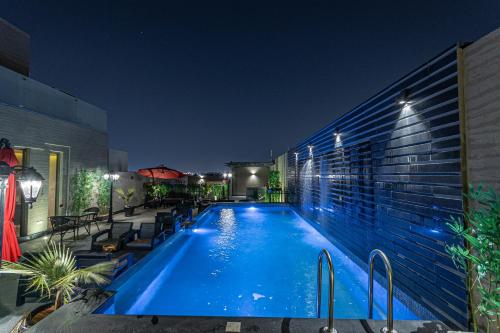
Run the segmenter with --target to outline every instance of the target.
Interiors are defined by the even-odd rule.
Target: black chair
[[[156,223],[141,223],[140,229],[135,232],[134,235],[135,239],[128,243],[124,246],[128,249],[148,249],[150,250],[165,240],[165,235],[163,231],[159,227]]]
[[[176,224],[182,222],[182,217],[176,213],[175,209],[174,211],[170,213],[166,212],[158,212],[155,218],[155,222],[156,228],[154,229],[158,230],[158,229],[163,232],[165,236],[170,235],[176,232]]]
[[[99,213],[99,208],[97,207],[92,207],[88,208],[83,211],[83,215],[81,217],[81,222],[89,234],[90,236],[90,231],[91,225],[92,223],[96,223],[95,224],[99,232],[100,230],[97,219],[97,217]]]
[[[91,245],[91,251],[101,251],[104,245],[114,245],[117,251],[123,247],[123,245],[132,240],[133,236],[133,231],[132,229],[133,223],[129,222],[116,222],[112,224],[110,229],[103,230],[93,235]],[[107,236],[103,239],[102,236]]]
[[[51,229],[51,234],[48,241],[50,244],[51,238],[52,240],[53,235],[58,233],[60,236],[60,243],[62,244],[65,233],[72,231],[73,233],[73,238],[75,241],[76,237],[75,233],[77,226],[73,220],[65,216],[50,216],[49,219],[51,225],[52,231]]]
[[[177,204],[175,209],[176,213],[176,214],[181,216],[183,220],[187,220],[192,221],[192,213],[194,206],[194,202],[189,200],[188,200],[178,204]]]
[[[129,267],[134,264],[135,260],[134,256],[130,253],[126,253],[116,256],[111,253],[99,253],[77,252],[74,253],[78,269],[79,268],[84,268],[100,263],[110,261],[114,263],[114,267],[110,278],[114,279]]]

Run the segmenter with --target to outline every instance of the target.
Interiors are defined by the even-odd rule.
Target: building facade
[[[426,317],[434,317],[456,327],[466,327],[468,316],[465,273],[456,267],[446,250],[446,244],[454,244],[457,240],[446,225],[451,216],[462,217],[464,204],[462,193],[470,182],[474,185],[484,182],[499,189],[500,144],[498,134],[500,127],[500,29],[471,44],[459,44],[450,48],[318,131],[288,151],[287,181],[289,200],[304,215],[322,226],[336,243],[365,263],[371,250],[380,248],[387,254],[392,264],[397,295],[415,311]],[[376,269],[383,275],[384,271],[381,266]]]
[[[37,201],[30,209],[22,201],[22,196],[18,195],[15,222],[18,236],[22,239],[45,234],[49,227],[48,216],[69,213],[70,191],[70,178],[77,170],[85,168],[96,168],[107,169],[108,153],[107,113],[103,110],[68,94],[27,77],[22,69],[18,72],[4,66],[2,59],[12,59],[10,50],[18,48],[4,40],[0,45],[0,136],[10,140],[20,164],[34,167],[45,179]],[[14,43],[16,38],[11,39]]]
[[[264,194],[269,178],[269,173],[270,169],[273,165],[273,162],[234,162],[232,161],[225,164],[231,169],[232,178],[230,182],[230,197],[244,199],[242,198],[254,199]]]

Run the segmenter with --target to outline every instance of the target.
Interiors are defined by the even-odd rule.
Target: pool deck
[[[0,279],[0,315],[0,332],[9,332],[25,313],[40,305],[39,301],[35,299],[27,299],[25,304],[18,306],[15,305],[15,295],[10,295],[12,286],[17,287],[17,280],[15,284],[6,284]],[[141,223],[150,223],[154,222],[156,213],[163,211],[170,211],[172,208],[160,209],[149,209],[137,208],[135,214],[130,217],[125,217],[123,213],[115,214],[114,219],[115,223],[126,222],[130,222],[134,223],[133,229],[139,229]],[[91,237],[81,227],[79,237],[73,241],[73,233],[67,233],[63,239],[64,244],[73,251],[79,251],[90,250],[91,242]],[[20,245],[22,253],[39,252],[47,245],[48,236],[22,242]],[[99,225],[100,230],[109,228],[107,221],[101,221]],[[92,235],[98,232],[97,227],[93,224],[90,231]],[[54,235],[53,242],[60,242],[59,235]],[[136,254],[136,260],[142,257]],[[9,297],[9,301],[4,299]]]
[[[77,332],[132,332],[137,333],[148,332],[193,333],[252,332],[271,333],[276,332],[285,333],[318,333],[320,328],[327,324],[325,319],[260,318],[245,317],[241,318],[231,317],[188,317],[166,316],[132,316],[92,314],[93,310],[104,302],[109,295],[89,291],[85,296],[74,302],[66,305],[30,329],[30,332],[40,333]],[[339,333],[379,333],[387,322],[378,320],[340,320],[335,320],[335,327]],[[438,321],[395,321],[395,329],[400,333],[441,333],[448,332],[450,328]],[[237,331],[226,330],[227,322],[236,322],[241,324],[241,329]]]

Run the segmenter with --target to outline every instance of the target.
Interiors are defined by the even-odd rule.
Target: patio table
[[[91,227],[89,221],[86,220],[94,215],[95,214],[88,212],[90,213],[84,213],[80,215],[70,215],[64,216],[67,218],[71,220],[75,226],[76,230],[76,237],[75,239],[79,237],[79,231],[80,227],[84,227],[85,231],[90,235],[91,235],[91,230],[90,232]]]
[[[73,240],[76,240],[79,236],[79,229],[83,226],[88,234],[91,235],[90,228],[90,223],[84,220],[94,214],[91,213],[86,213],[79,215],[70,215],[50,216],[49,219],[51,223],[52,227],[52,233],[49,239],[50,240],[54,234],[58,233],[60,236],[60,243],[62,244],[65,233],[72,231],[73,233]]]

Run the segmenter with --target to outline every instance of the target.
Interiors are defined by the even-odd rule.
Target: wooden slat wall
[[[396,286],[449,325],[462,326],[466,323],[466,293],[463,273],[457,270],[445,250],[445,243],[456,242],[445,225],[450,216],[462,213],[462,185],[460,167],[460,129],[458,105],[457,64],[456,48],[452,47],[319,131],[289,151],[287,177],[290,201],[307,217],[316,221],[338,241],[365,262],[371,249],[379,248],[389,256],[393,267]],[[409,93],[410,107],[403,108],[397,101],[405,90]]]

